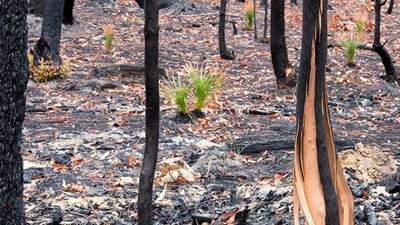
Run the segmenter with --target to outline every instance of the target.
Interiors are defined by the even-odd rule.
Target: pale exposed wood
[[[302,138],[301,164],[304,177],[304,183],[306,202],[299,200],[302,207],[307,204],[309,207],[315,224],[321,225],[325,225],[325,203],[323,190],[320,178],[320,174],[318,166],[318,157],[316,139],[317,132],[316,129],[316,122],[315,109],[315,98],[316,69],[315,42],[315,36],[312,41],[311,60],[311,65],[307,89],[304,106],[304,111],[302,133],[303,133]]]
[[[339,217],[341,225],[354,225],[353,216],[354,212],[353,211],[354,202],[353,198],[352,193],[346,182],[345,178],[343,174],[343,170],[337,158],[331,125],[330,126],[330,121],[328,109],[327,98],[326,83],[324,83],[323,103],[324,121],[324,126],[327,144],[327,148],[332,177],[333,181],[335,185],[335,189],[338,197],[339,205]]]

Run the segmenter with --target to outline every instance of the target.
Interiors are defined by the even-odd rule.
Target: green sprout
[[[106,49],[107,51],[111,51],[112,49],[112,42],[114,34],[114,26],[112,25],[104,25],[103,28],[104,35],[106,42]]]
[[[182,115],[187,115],[188,113],[187,103],[186,102],[190,92],[190,88],[189,85],[184,83],[182,78],[184,77],[180,74],[178,74],[178,75],[175,79],[175,77],[171,75],[167,75],[167,76],[168,77],[164,78],[165,84],[162,85],[161,88],[165,96],[166,97],[172,99],[177,106],[178,106],[179,110]]]
[[[244,8],[244,9],[246,13],[247,21],[247,25],[249,29],[253,28],[254,13],[253,2],[249,1],[246,1]]]
[[[200,111],[205,105],[207,99],[211,94],[217,90],[221,89],[223,81],[221,76],[216,74],[210,73],[205,71],[203,67],[194,66],[188,63],[185,68],[189,76],[191,85],[194,89],[195,101],[195,105],[196,109]]]
[[[366,25],[366,21],[367,19],[365,14],[361,13],[357,13],[354,17],[353,20],[356,26],[357,30],[357,37],[360,38],[362,37],[363,33],[364,30]]]
[[[354,59],[356,52],[357,47],[360,45],[358,39],[353,36],[355,35],[351,35],[351,36],[347,38],[340,42],[340,43],[344,50],[346,54],[348,59],[348,63],[350,64],[354,64]]]

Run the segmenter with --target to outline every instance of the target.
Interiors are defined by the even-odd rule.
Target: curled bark
[[[297,126],[294,161],[294,206],[295,224],[299,225],[299,204],[305,216],[306,224],[323,225],[353,225],[353,200],[351,192],[346,183],[342,169],[337,159],[328,110],[325,71],[327,52],[327,1],[303,0],[303,31],[299,78],[297,86]]]

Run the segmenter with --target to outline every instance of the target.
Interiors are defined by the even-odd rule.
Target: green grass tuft
[[[248,10],[247,12],[246,10],[247,21],[248,23],[247,24],[248,28],[252,29],[253,28],[254,12],[253,10]]]
[[[188,84],[184,84],[183,77],[180,73],[176,78],[175,77],[171,75],[167,75],[167,76],[168,77],[164,78],[164,83],[161,87],[162,92],[164,93],[165,97],[172,99],[173,101],[178,107],[181,114],[186,115],[188,114],[187,101],[190,92],[190,88]]]
[[[359,40],[352,35],[346,39],[341,41],[340,43],[343,48],[345,51],[348,59],[348,63],[354,63],[354,59],[356,52],[357,47],[360,45],[359,42]]]
[[[195,99],[196,99],[195,103],[195,107],[197,110],[201,110],[205,105],[207,99],[213,92],[222,88],[223,81],[221,76],[216,74],[205,72],[203,67],[193,66],[189,64],[188,74],[190,78],[190,83],[194,90]]]

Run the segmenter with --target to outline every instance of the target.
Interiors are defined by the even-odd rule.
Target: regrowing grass
[[[178,107],[181,114],[186,115],[188,114],[187,101],[190,92],[189,87],[189,85],[184,83],[182,77],[179,73],[176,79],[173,75],[169,75],[164,79],[166,83],[161,86],[162,90],[165,96],[166,97],[172,99],[174,102]]]
[[[189,113],[188,107],[188,101],[194,98],[195,109],[199,111],[204,107],[209,96],[215,91],[222,88],[222,76],[212,73],[206,72],[202,66],[199,66],[189,63],[184,65],[180,71],[176,73],[177,76],[168,75],[166,79],[164,79],[165,82],[162,86],[162,90],[165,96],[166,97],[172,99],[177,106],[181,114],[186,115]],[[192,95],[193,98],[189,99]]]
[[[346,39],[342,40],[340,43],[346,53],[348,59],[348,63],[354,63],[354,59],[356,52],[356,50],[359,45],[359,40],[352,35]]]
[[[253,2],[249,1],[246,1],[244,8],[244,9],[246,13],[247,21],[247,25],[249,29],[253,28],[254,16]]]
[[[197,110],[201,110],[205,105],[207,98],[214,92],[222,88],[222,77],[216,74],[210,73],[204,71],[203,67],[201,67],[194,70],[189,74],[191,86],[192,86],[194,90],[195,102],[195,107]]]

